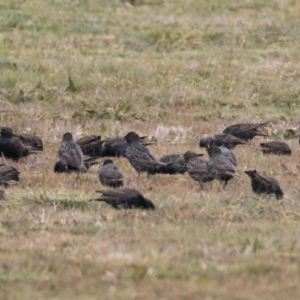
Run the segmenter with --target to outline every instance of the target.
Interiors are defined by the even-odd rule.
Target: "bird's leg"
[[[3,153],[2,151],[1,153],[2,157],[5,164],[6,165],[8,165]]]
[[[203,191],[203,182],[200,181],[199,184],[199,190],[202,191]]]
[[[221,186],[222,182],[220,179],[219,189],[218,187],[218,192],[222,191],[221,190]]]
[[[66,173],[70,173],[68,167],[67,163],[65,166],[65,171]]]
[[[228,182],[226,179],[224,182],[224,186],[223,190],[225,190],[226,187]]]
[[[76,182],[79,178],[79,171],[78,169],[77,176],[75,178],[73,183],[75,184]],[[69,172],[70,174],[72,173],[70,172]]]

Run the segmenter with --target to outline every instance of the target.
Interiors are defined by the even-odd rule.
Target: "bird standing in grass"
[[[234,166],[230,160],[221,152],[220,148],[214,145],[211,145],[207,150],[209,154],[210,160],[208,164],[208,169],[211,175],[216,179],[220,181],[220,183],[219,190],[220,190],[222,182],[224,182],[224,188],[225,188],[229,180],[238,175],[235,170]],[[230,151],[229,149],[226,150]]]
[[[84,172],[88,170],[84,164],[84,158],[83,153],[80,147],[73,139],[73,137],[71,133],[67,132],[63,135],[63,138],[58,150],[58,152],[59,162],[63,165],[66,170],[68,170],[68,166],[76,167],[79,171],[83,171]]]
[[[253,192],[260,195],[261,194],[275,194],[277,200],[279,200],[284,197],[282,196],[284,195],[282,190],[279,185],[278,181],[273,178],[264,176],[258,174],[256,170],[248,170],[244,172],[249,176],[251,180],[251,184]]]
[[[219,147],[213,144],[211,144],[208,148],[207,146],[207,151],[210,157],[211,157],[217,154],[221,154],[227,158],[231,163],[233,166],[237,166],[237,162],[236,158],[231,150],[226,147],[222,146]]]
[[[132,209],[136,208],[145,209],[155,209],[155,207],[151,200],[146,198],[138,191],[134,189],[128,188],[119,188],[117,189],[101,191],[95,191],[103,195],[98,198],[89,200],[92,201],[96,201],[105,202],[110,205],[116,209]]]
[[[153,157],[150,153],[148,149],[141,143],[139,135],[134,132],[129,132],[125,137],[127,144],[128,144],[126,150],[126,157],[135,170],[139,173],[144,172],[153,173],[155,169],[156,170],[157,170],[162,166],[167,165],[164,163],[160,162]]]
[[[200,155],[192,151],[188,151],[184,154],[184,158],[187,163],[188,174],[196,181],[200,184],[199,185],[200,189],[203,189],[203,183],[208,182],[214,180],[214,176],[209,172],[208,167],[208,161],[205,160],[199,157]]]
[[[108,159],[104,161],[103,165],[99,170],[99,174],[98,172],[100,183],[104,186],[109,186],[115,188],[117,188],[123,186],[123,176],[118,167],[114,164],[112,160]]]

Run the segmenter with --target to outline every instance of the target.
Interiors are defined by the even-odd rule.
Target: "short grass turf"
[[[297,130],[299,114],[300,44],[300,3],[288,0],[207,1],[199,0],[143,0],[119,1],[90,0],[4,1],[0,2],[0,125],[7,125],[19,132],[34,132],[44,139],[44,153],[11,164],[21,171],[20,185],[5,190],[7,200],[0,202],[0,299],[250,299],[299,299],[300,248],[299,231],[300,212],[298,179],[300,162],[298,138],[289,129]],[[182,153],[188,150],[206,153],[197,147],[201,136],[221,131],[228,125],[239,122],[265,122],[269,122],[266,129],[272,139],[286,139],[292,150],[291,157],[264,156],[256,149],[264,138],[256,137],[247,145],[237,147],[235,151],[238,161],[237,171],[241,176],[230,181],[226,190],[218,192],[218,182],[207,183],[203,192],[188,175],[169,175],[142,176],[138,181],[136,173],[125,159],[113,159],[124,173],[126,186],[138,189],[156,205],[156,211],[116,211],[104,204],[88,201],[101,188],[95,166],[76,180],[76,175],[54,174],[53,167],[57,157],[57,149],[64,132],[69,131],[77,138],[91,134],[99,134],[104,138],[125,134],[133,130],[158,142],[149,148],[156,158],[169,153]],[[278,202],[274,197],[259,197],[252,193],[249,179],[243,170],[254,169],[278,180],[285,194],[284,199]]]

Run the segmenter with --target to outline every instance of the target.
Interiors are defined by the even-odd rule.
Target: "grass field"
[[[6,189],[6,200],[0,203],[0,299],[261,299],[299,299],[300,261],[299,145],[297,137],[287,134],[286,130],[299,125],[300,105],[300,17],[300,3],[292,0],[182,0],[134,0],[127,2],[119,0],[45,0],[0,0],[0,125],[7,125],[19,132],[34,132],[43,138],[45,150],[42,154],[24,159],[17,163],[8,162],[21,171],[20,186]],[[249,145],[237,147],[235,151],[238,161],[237,171],[241,176],[230,181],[226,190],[218,193],[218,182],[207,183],[203,192],[189,176],[142,175],[138,183],[136,173],[125,159],[114,159],[125,175],[126,186],[137,188],[158,207],[154,212],[132,211],[115,211],[104,204],[88,202],[101,187],[95,166],[77,180],[75,175],[53,174],[53,166],[57,158],[57,149],[64,132],[69,131],[77,138],[91,134],[100,134],[103,138],[125,134],[132,130],[158,141],[150,150],[157,157],[169,153],[182,153],[189,149],[201,152],[198,145],[200,136],[222,131],[226,125],[239,122],[261,122],[268,121],[267,131],[273,139],[286,139],[293,151],[290,157],[265,157],[256,149],[263,138],[256,137]],[[282,202],[272,197],[258,197],[252,193],[249,179],[243,170],[254,168],[279,180],[285,195]]]

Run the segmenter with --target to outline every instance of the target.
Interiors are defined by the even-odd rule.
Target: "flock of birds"
[[[219,191],[223,182],[224,190],[228,181],[235,176],[240,176],[235,169],[237,162],[232,150],[237,146],[246,144],[256,136],[269,136],[262,131],[266,123],[255,124],[251,123],[241,123],[226,127],[222,133],[206,136],[200,139],[199,146],[207,149],[209,160],[202,159],[203,154],[187,151],[183,154],[170,154],[157,159],[152,155],[147,147],[153,143],[147,142],[145,136],[140,136],[134,132],[130,132],[124,137],[113,138],[101,141],[101,136],[93,135],[74,141],[71,133],[65,133],[58,149],[58,159],[54,167],[54,172],[62,173],[79,172],[85,172],[93,165],[101,163],[100,157],[126,157],[139,176],[143,172],[150,174],[183,174],[187,172],[199,185],[202,190],[204,183],[216,180],[220,181]],[[95,191],[101,194],[98,198],[92,200],[105,202],[117,209],[123,208],[128,209],[134,208],[149,209],[155,209],[154,204],[135,189],[122,187],[124,176],[120,170],[111,159],[105,159],[98,172],[100,183],[110,189]],[[0,165],[0,184],[6,187],[18,183],[20,172],[15,168],[8,165],[6,159],[17,161],[23,157],[43,151],[43,143],[40,137],[32,134],[15,134],[10,127],[0,127],[0,151],[5,163]],[[277,180],[261,175],[255,170],[246,170],[245,173],[250,177],[253,192],[257,194],[274,194],[278,200],[283,198],[283,192]],[[260,144],[263,154],[286,155],[291,155],[291,150],[288,144],[282,141],[268,141]],[[4,199],[4,191],[0,189],[0,199]]]

